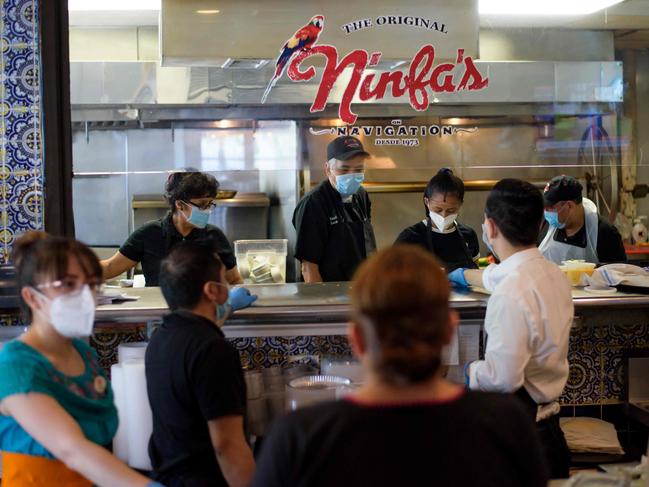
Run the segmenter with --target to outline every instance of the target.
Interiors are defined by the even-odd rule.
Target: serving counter
[[[340,335],[345,334],[350,308],[348,295],[349,283],[323,283],[319,284],[289,283],[281,285],[253,285],[247,286],[253,294],[259,295],[257,301],[250,307],[233,313],[224,326],[224,331],[227,337],[294,336]],[[649,305],[649,295],[618,293],[610,295],[595,295],[576,288],[573,292],[576,319],[579,323],[590,322],[594,319],[600,321],[613,314],[618,324],[628,324],[629,320],[634,321],[632,314],[645,313]],[[128,289],[125,294],[139,297],[134,301],[126,301],[98,307],[96,317],[98,324],[119,324],[140,323],[158,320],[169,311],[159,288]],[[460,315],[462,324],[474,324],[483,320],[488,298],[485,290],[452,292],[451,305]]]

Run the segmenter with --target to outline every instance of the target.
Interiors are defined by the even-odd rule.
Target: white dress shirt
[[[533,400],[540,404],[552,402],[560,396],[567,381],[569,368],[567,358],[569,337],[574,311],[570,284],[557,265],[543,258],[537,247],[516,253],[497,265],[490,265],[483,274],[483,286],[492,293],[488,301],[484,327],[488,337],[484,360],[473,362],[469,368],[470,388],[485,391],[512,392],[524,387]]]

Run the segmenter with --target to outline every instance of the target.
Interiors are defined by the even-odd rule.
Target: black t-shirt
[[[422,221],[403,230],[396,239],[395,243],[408,243],[418,245],[434,254],[445,266],[448,273],[459,267],[475,268],[477,267],[473,259],[479,255],[480,250],[477,236],[474,230],[468,226],[458,222],[456,231],[449,233],[443,233],[433,232],[427,224]]]
[[[515,397],[481,392],[466,392],[456,400],[396,406],[363,406],[346,400],[314,406],[297,411],[278,421],[263,445],[253,487],[383,486],[506,486],[546,487],[548,476],[535,428],[524,407]]]
[[[184,238],[173,225],[171,212],[162,219],[149,222],[134,231],[120,248],[119,252],[130,260],[141,262],[147,286],[158,286],[161,261],[165,258],[176,244],[185,240],[205,242],[212,246],[228,270],[236,267],[236,260],[231,246],[225,234],[217,227],[208,224],[204,229],[195,228]]]
[[[153,335],[146,351],[145,363],[148,397],[152,408],[153,422],[153,431],[149,446],[149,452],[156,478],[167,487],[189,485],[227,486],[226,482],[221,472],[211,443],[207,422],[224,416],[235,415],[244,416],[246,405],[246,390],[238,352],[226,341],[222,332],[213,322],[188,312],[178,311],[166,316],[162,325]]]
[[[371,203],[367,193],[362,187],[353,195],[350,202],[344,203],[341,196],[326,179],[311,191],[298,203],[293,216],[293,223],[297,234],[295,258],[301,261],[308,261],[318,265],[323,281],[347,281],[351,279],[355,270],[368,254],[377,249],[371,221]]]
[[[618,231],[617,228],[599,214],[598,219],[597,254],[599,260],[601,264],[627,262],[627,258],[621,236]],[[567,236],[564,229],[557,229],[552,240],[583,248],[586,248],[587,244],[586,224],[577,233],[571,236]],[[546,222],[542,231],[540,241],[540,243],[550,227]]]

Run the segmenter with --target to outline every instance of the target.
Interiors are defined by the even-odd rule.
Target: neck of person
[[[187,220],[183,214],[179,210],[175,210],[172,214],[172,222],[177,231],[184,237],[190,234],[194,227]]]
[[[497,253],[498,259],[502,262],[513,255],[520,252],[536,248],[535,244],[521,246],[513,245],[506,241],[499,246],[503,248],[498,249]]]
[[[585,214],[583,206],[579,205],[573,213],[569,216],[565,226],[564,230],[567,236],[570,237],[574,235],[582,229],[585,223]]]
[[[443,378],[441,369],[430,378],[419,383],[404,385],[397,385],[385,383],[375,372],[366,366],[366,383],[354,393],[354,397],[358,398],[361,402],[376,403],[405,404],[416,402],[437,401],[450,400],[458,396],[461,390],[460,386],[451,383]]]
[[[56,331],[45,319],[38,315],[34,315],[29,330],[23,336],[21,340],[33,347],[46,356],[60,356],[68,354],[71,347],[73,347],[71,339],[63,336]]]
[[[184,311],[201,317],[206,319],[212,322],[216,325],[216,311],[213,303],[207,300],[202,299],[196,306],[190,309],[185,309],[181,308],[180,311]]]

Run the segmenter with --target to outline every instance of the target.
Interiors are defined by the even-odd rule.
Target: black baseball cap
[[[577,203],[582,203],[582,192],[583,188],[579,181],[573,177],[564,175],[554,177],[545,187],[543,197],[544,195],[544,203],[546,207],[555,205],[557,203],[563,201],[574,201]]]
[[[327,145],[327,160],[335,159],[339,160],[346,161],[356,156],[361,155],[369,156],[370,154],[364,150],[363,146],[359,139],[351,136],[339,136]]]

